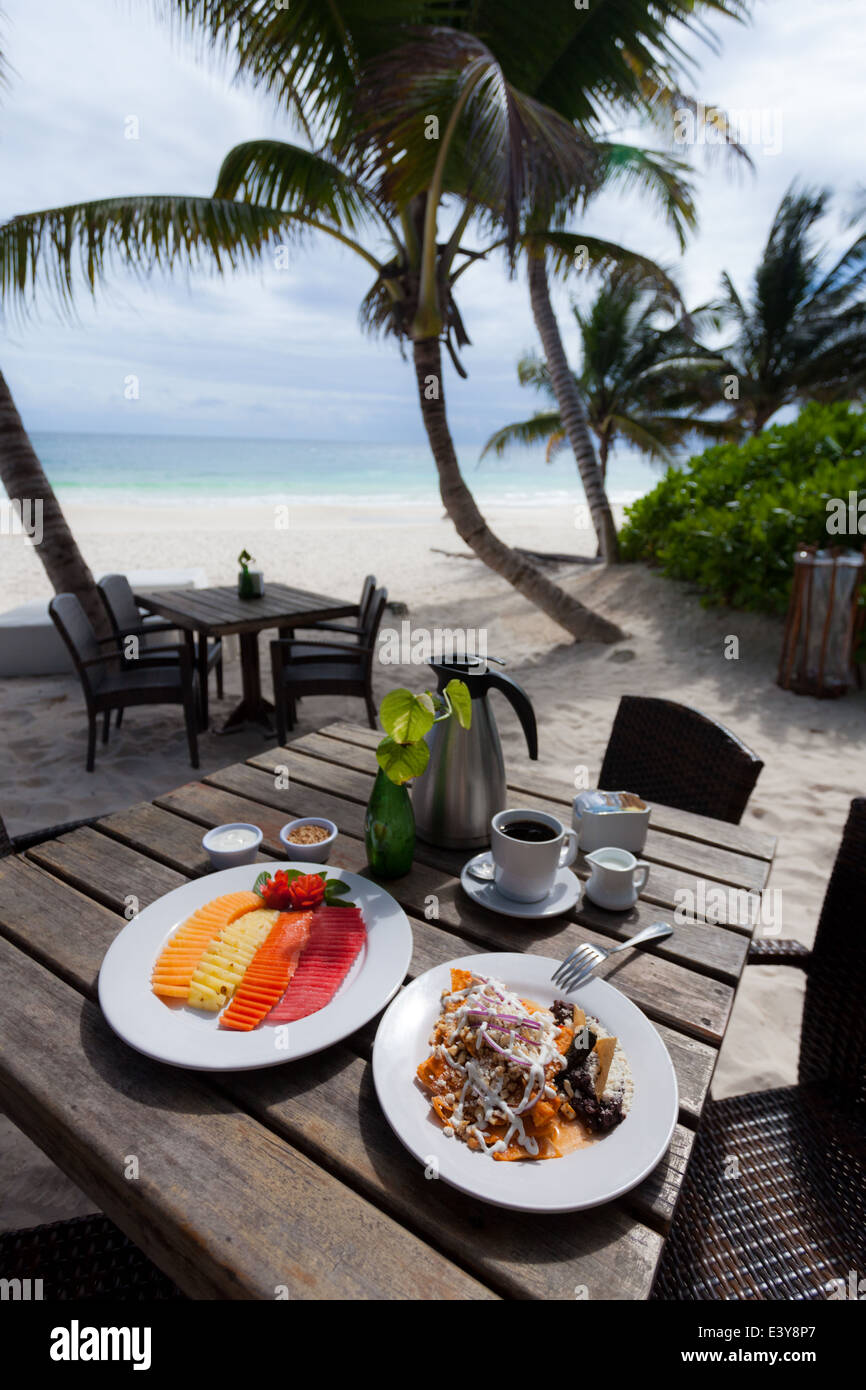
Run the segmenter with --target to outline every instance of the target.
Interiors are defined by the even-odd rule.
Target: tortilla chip
[[[605,1088],[617,1041],[615,1037],[597,1038],[594,1050],[599,1058],[599,1068],[595,1083],[595,1090],[597,1099],[601,1099]]]

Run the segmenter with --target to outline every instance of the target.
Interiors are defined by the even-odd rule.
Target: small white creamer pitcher
[[[628,851],[613,847],[602,847],[587,855],[586,862],[592,866],[592,872],[586,886],[586,893],[596,905],[611,911],[623,911],[633,906],[646,883],[650,872],[650,865],[636,858]]]

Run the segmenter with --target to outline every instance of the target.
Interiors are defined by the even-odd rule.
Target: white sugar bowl
[[[603,847],[614,847],[640,856],[644,849],[651,810],[641,798],[631,793],[591,790],[579,793],[573,804],[572,825],[578,836],[579,850],[585,855]]]

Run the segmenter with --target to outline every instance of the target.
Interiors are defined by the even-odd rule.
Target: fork
[[[614,954],[647,941],[664,938],[672,934],[673,928],[669,923],[659,921],[651,924],[626,941],[611,948],[600,947],[589,943],[584,943],[574,950],[557,968],[552,977],[552,981],[558,984],[567,992],[571,990],[584,981],[598,965]]]

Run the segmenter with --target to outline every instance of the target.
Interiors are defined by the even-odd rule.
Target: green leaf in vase
[[[456,678],[449,681],[445,687],[445,693],[448,697],[453,711],[461,728],[468,729],[471,723],[471,697],[467,685],[462,681]]]
[[[427,692],[417,696],[405,688],[397,688],[386,695],[381,704],[379,712],[381,722],[386,732],[398,744],[412,743],[423,738],[433,725],[435,709],[432,699]]]
[[[380,742],[376,751],[377,762],[390,780],[398,785],[420,775],[426,768],[429,758],[429,747],[423,740],[417,743],[409,744],[399,743],[389,735]]]

